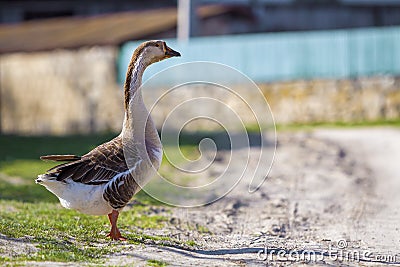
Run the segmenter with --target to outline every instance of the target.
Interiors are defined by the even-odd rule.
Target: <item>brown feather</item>
[[[48,155],[44,156],[41,156],[40,158],[41,160],[58,161],[73,161],[80,160],[81,158],[80,156],[72,155]]]
[[[48,175],[56,176],[58,181],[63,181],[69,178],[76,182],[87,184],[99,184],[108,182],[116,175],[127,170],[128,170],[124,155],[122,141],[122,137],[117,137],[112,140],[97,147],[87,154],[72,162],[68,162],[54,167],[47,172]],[[47,159],[48,155],[44,157]]]

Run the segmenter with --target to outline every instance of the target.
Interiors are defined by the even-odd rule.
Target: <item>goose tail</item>
[[[56,177],[52,176],[51,176],[48,174],[40,174],[42,175],[38,175],[37,179],[35,180],[36,184],[45,184],[47,182],[56,180]]]
[[[44,156],[41,156],[40,158],[41,160],[54,161],[73,161],[80,160],[81,158],[80,156],[72,155],[48,155]]]

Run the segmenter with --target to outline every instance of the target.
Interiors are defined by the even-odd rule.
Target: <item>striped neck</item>
[[[149,138],[153,139],[152,136],[157,133],[156,129],[148,111],[144,103],[141,90],[142,81],[142,77],[145,70],[152,63],[143,52],[146,47],[147,46],[141,45],[134,52],[128,68],[124,89],[125,89],[125,116],[123,124],[122,135],[127,140],[131,138],[137,142],[142,142],[144,145],[144,138]]]
[[[125,144],[136,153],[140,154],[143,153],[141,157],[142,159],[149,158],[156,168],[158,168],[160,164],[162,156],[162,146],[156,128],[144,103],[141,90],[142,81],[142,77],[145,70],[152,62],[146,59],[141,52],[139,47],[134,53],[130,62],[124,87],[125,91],[125,117],[121,133]]]
[[[124,99],[125,113],[127,119],[129,118],[133,111],[131,107],[134,103],[141,100],[141,90],[139,90],[142,84],[142,77],[144,72],[148,65],[143,56],[141,51],[135,51],[129,64],[124,87],[124,95],[125,95]]]

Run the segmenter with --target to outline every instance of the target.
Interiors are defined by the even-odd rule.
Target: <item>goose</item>
[[[141,190],[142,182],[148,181],[154,169],[158,169],[162,160],[162,146],[155,125],[146,108],[142,98],[141,90],[142,76],[146,68],[153,63],[172,57],[179,57],[180,53],[172,49],[162,40],[142,42],[133,53],[127,72],[124,87],[124,101],[125,115],[121,132],[118,136],[111,140],[98,146],[83,156],[69,155],[50,155],[39,157],[43,160],[49,160],[57,162],[65,162],[50,169],[44,174],[38,176],[36,182],[57,196],[62,206],[69,209],[73,209],[85,214],[94,215],[107,215],[111,226],[110,232],[107,236],[114,240],[126,240],[121,234],[117,226],[117,222],[120,211],[124,208],[135,194]]]

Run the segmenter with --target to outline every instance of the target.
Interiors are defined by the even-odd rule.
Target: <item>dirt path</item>
[[[280,133],[276,159],[270,177],[259,190],[252,194],[247,191],[248,182],[245,178],[228,196],[209,206],[193,209],[174,209],[171,221],[175,222],[169,229],[163,229],[184,240],[194,239],[200,248],[191,251],[179,248],[147,245],[126,249],[121,253],[110,257],[108,264],[127,264],[146,265],[146,259],[159,259],[172,265],[189,266],[230,266],[245,265],[258,266],[307,265],[330,266],[372,266],[384,264],[400,265],[400,233],[398,223],[400,219],[400,170],[399,166],[400,152],[400,129],[380,129],[318,130],[312,133]],[[206,226],[208,232],[184,230],[183,224],[188,222]],[[244,160],[239,157],[233,160]]]
[[[358,232],[359,238],[365,242],[372,249],[383,254],[389,254],[395,252],[400,253],[400,230],[399,226],[400,216],[400,133],[399,129],[371,129],[369,130],[327,131],[316,132],[316,136],[330,139],[335,141],[346,147],[351,151],[358,161],[365,163],[372,171],[374,187],[372,189],[372,194],[370,198],[364,200],[361,213],[358,220]],[[396,258],[400,261],[400,257]]]

